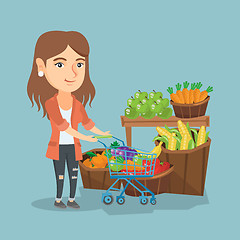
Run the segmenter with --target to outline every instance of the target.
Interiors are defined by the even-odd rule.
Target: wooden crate
[[[80,172],[81,174],[84,189],[85,188],[92,189],[96,189],[107,190],[116,180],[117,179],[112,179],[110,178],[109,169],[107,168],[90,168],[86,167],[83,163],[83,161],[89,157],[86,153],[83,153],[83,160],[79,161]],[[88,152],[92,152],[96,154],[98,153],[100,154],[106,149],[102,149],[101,148],[97,149],[93,149],[88,151]],[[120,180],[114,187],[120,190],[121,184]]]
[[[207,169],[208,159],[211,140],[209,137],[207,142],[191,150],[178,150],[174,151],[168,150],[162,145],[162,151],[159,157],[160,161],[168,162],[173,165],[174,165],[174,169],[173,174],[171,174],[169,185],[167,192],[169,193],[180,194],[196,195],[203,196],[204,194],[204,189]]]
[[[172,164],[169,169],[161,173],[157,174],[152,177],[140,178],[136,178],[138,181],[150,190],[156,195],[167,192],[168,190],[170,175],[173,173],[174,167]],[[139,191],[137,191],[134,187],[129,184],[125,191],[125,194],[128,195],[132,196],[137,197],[141,195]],[[136,181],[132,180],[131,181],[132,183],[141,190],[144,191],[145,189],[139,184]],[[122,180],[123,186],[125,187],[127,183],[126,181]],[[152,194],[148,193],[144,193],[145,196],[149,196]]]

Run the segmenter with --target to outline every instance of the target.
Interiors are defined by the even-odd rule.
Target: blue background
[[[0,208],[1,228],[0,235],[6,239],[15,239],[20,236],[26,239],[63,239],[104,237],[116,239],[132,237],[142,239],[149,237],[167,239],[183,238],[188,239],[232,238],[239,235],[239,144],[239,63],[240,50],[239,16],[239,1],[203,1],[22,1],[5,2],[1,4],[1,90],[1,172],[0,176],[1,192],[1,201]],[[79,177],[76,201],[82,206],[80,212],[69,209],[61,211],[53,207],[55,192],[55,178],[52,163],[45,155],[51,132],[50,123],[46,118],[42,119],[42,112],[37,112],[36,106],[32,108],[26,92],[27,84],[31,69],[35,44],[40,34],[52,30],[75,30],[85,35],[89,42],[91,50],[90,57],[90,76],[96,88],[96,95],[91,108],[86,108],[89,115],[100,129],[111,133],[125,140],[125,131],[120,122],[120,115],[124,114],[127,99],[139,89],[149,92],[154,89],[162,91],[165,97],[169,97],[166,88],[187,80],[191,82],[202,81],[204,89],[210,85],[215,87],[206,113],[211,116],[209,129],[212,140],[207,174],[205,195],[201,197],[164,194],[157,196],[157,206],[141,206],[136,198],[127,197],[125,205],[119,206],[115,203],[108,207],[101,203],[102,191],[84,190]],[[133,128],[133,146],[149,150],[154,147],[152,140],[156,135],[156,128]],[[96,143],[81,142],[83,151],[101,147]],[[69,184],[66,176],[63,201],[67,201]],[[89,135],[80,125],[78,130]]]

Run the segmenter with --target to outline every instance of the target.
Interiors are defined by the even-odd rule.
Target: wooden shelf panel
[[[185,124],[188,122],[190,127],[199,127],[203,126],[208,127],[210,126],[210,117],[208,116],[204,116],[193,118],[178,118],[174,116],[173,116],[168,119],[161,119],[160,117],[156,116],[154,118],[150,119],[144,119],[143,117],[139,116],[138,118],[134,119],[130,119],[125,116],[120,116],[121,118],[121,122],[123,127],[155,127],[159,126],[164,128],[165,124],[169,127],[177,127],[177,121],[180,120]]]

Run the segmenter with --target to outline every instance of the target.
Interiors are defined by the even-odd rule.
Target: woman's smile
[[[74,81],[70,81],[66,79],[65,80],[66,82],[71,83],[76,82]]]

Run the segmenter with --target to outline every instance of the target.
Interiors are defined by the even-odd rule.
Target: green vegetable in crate
[[[146,99],[146,105],[147,103],[150,108],[151,108],[151,106],[155,101],[152,99]]]
[[[126,108],[125,111],[125,116],[129,118],[130,119],[136,119],[139,115],[139,114],[134,108],[130,107],[128,108]]]
[[[164,108],[163,104],[162,103],[163,99],[161,98],[155,100],[156,104],[161,104],[163,107]]]
[[[192,131],[194,135],[194,139],[195,143],[197,142],[198,134],[197,130],[192,128],[190,130]]]
[[[148,100],[148,98],[145,98],[140,101],[142,104],[147,104]]]
[[[164,142],[165,144],[166,149],[173,150],[190,150],[206,142],[208,139],[209,131],[207,134],[206,131],[205,126],[201,126],[201,127],[198,133],[196,129],[191,129],[189,126],[189,122],[185,125],[180,119],[178,122],[178,127],[179,131],[176,129],[172,129],[168,128],[165,124],[165,129],[160,127],[155,127],[158,132],[160,136],[154,137],[153,141],[157,140],[158,141]],[[192,131],[194,135],[194,139],[192,133]]]
[[[112,148],[117,149],[120,145],[117,141],[113,141],[115,142],[111,143],[110,148]]]
[[[157,141],[156,140],[164,143],[167,150],[168,148],[169,141],[167,136],[165,135],[161,135],[163,136],[158,136],[153,139],[153,141]],[[170,135],[171,137],[171,134]]]
[[[145,103],[144,105],[141,101],[138,105],[137,103],[136,110],[138,113],[145,113],[149,111],[150,109],[149,105]]]
[[[198,133],[196,129],[192,129],[190,130],[194,133],[194,137],[196,145],[197,145],[198,139]],[[209,133],[208,131],[205,136],[205,142],[203,142],[203,143],[207,142]],[[204,139],[204,135],[203,134],[202,139]],[[201,131],[201,128],[200,129]]]
[[[154,89],[153,92],[152,91],[149,95],[149,99],[153,99],[155,101],[158,99],[162,98],[163,94],[160,92],[156,92]]]
[[[139,165],[142,165],[143,156],[145,155],[138,154],[134,156],[133,159],[134,162]]]
[[[89,155],[87,156],[92,157],[97,156],[95,153],[91,152],[87,152],[86,155]]]
[[[176,135],[179,139],[180,141],[181,139],[182,138],[180,133],[177,129],[173,128],[171,129],[166,126],[168,125],[165,125],[165,129],[170,133],[175,133]]]
[[[165,148],[169,150],[178,150],[180,147],[180,140],[176,135],[175,133],[171,133],[169,139],[168,137],[164,135],[160,137],[160,136],[155,137],[153,140],[153,141],[157,140],[161,142],[164,142],[165,144]]]
[[[162,103],[164,108],[167,108],[169,105],[169,99],[165,98],[163,99],[162,99],[161,103]]]
[[[187,121],[186,127],[190,136],[191,139],[192,137],[192,135],[190,127],[188,122]]]
[[[190,139],[188,145],[188,150],[194,149],[195,147],[195,143],[193,139]]]
[[[142,163],[143,159],[149,159],[147,158],[152,157],[147,155],[142,154],[138,154],[133,157],[133,161],[138,165],[142,166]]]
[[[136,119],[140,113],[142,117],[146,119],[150,119],[154,118],[157,114],[160,118],[165,119],[167,119],[172,116],[172,109],[168,107],[169,105],[169,99],[165,98],[163,100],[162,96],[163,96],[161,92],[157,92],[153,90],[154,91],[149,94],[149,99],[148,97],[148,93],[146,92],[141,92],[139,89],[134,95],[135,99],[132,97],[127,100],[127,101],[128,108],[125,109],[125,116],[129,118],[130,119]]]
[[[124,167],[123,163],[124,161],[123,157],[119,156],[114,159],[112,159],[109,161],[110,165],[110,169],[113,171],[117,171],[117,172],[121,171]]]
[[[152,119],[156,114],[154,112],[148,111],[140,114],[142,115],[141,116],[146,119]]]
[[[138,99],[134,99],[131,95],[131,99],[130,97],[127,101],[127,106],[129,107],[136,108],[136,106],[140,101]]]
[[[165,108],[165,109],[158,113],[158,116],[163,119],[167,119],[171,117],[173,112],[174,111],[170,108]]]
[[[136,100],[137,99],[140,101],[145,98],[148,98],[148,93],[146,92],[141,92],[139,89],[138,92],[137,91],[134,95]]]
[[[157,102],[154,102],[154,103],[150,105],[150,111],[151,111],[155,113],[159,113],[163,111],[164,109],[163,105],[161,104],[157,104]]]
[[[109,159],[112,157],[111,150],[112,149],[108,149],[105,153],[104,155]]]

